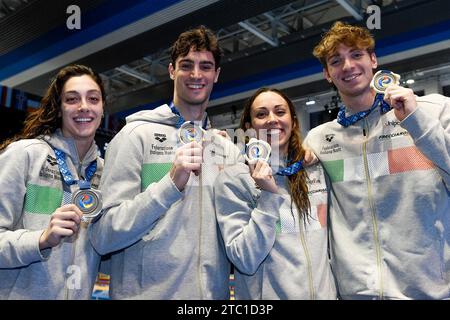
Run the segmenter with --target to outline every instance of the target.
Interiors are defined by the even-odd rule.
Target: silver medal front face
[[[202,142],[204,132],[202,128],[192,122],[186,121],[188,122],[183,123],[179,129],[179,139],[183,144],[187,144],[193,141],[200,143]]]
[[[377,72],[376,72],[373,78],[371,83],[371,87],[377,92],[380,93],[384,93],[384,92],[389,85],[394,84],[399,84],[399,82],[400,76],[392,72],[385,70],[381,70]]]
[[[249,162],[253,162],[259,159],[266,161],[268,161],[270,156],[271,151],[271,147],[270,146],[267,142],[253,138],[252,138],[247,145],[245,158]]]
[[[72,202],[80,209],[83,214],[82,220],[86,222],[95,217],[101,212],[102,208],[102,199],[101,194],[99,191],[92,189],[81,189],[73,194],[72,198]]]

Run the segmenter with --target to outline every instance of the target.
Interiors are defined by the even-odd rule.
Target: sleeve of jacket
[[[450,188],[450,98],[435,94],[418,98],[418,107],[402,121],[401,126],[409,132],[416,145],[424,155],[434,163],[448,189]]]
[[[182,193],[177,188],[167,173],[160,181],[151,184],[143,191],[141,191],[141,175],[143,159],[143,141],[139,141],[134,131],[124,130],[117,134],[108,146],[100,186],[104,203],[102,215],[89,229],[91,243],[97,251],[102,255],[122,249],[131,245],[138,241],[153,228],[160,217],[167,212],[171,205],[182,197]]]
[[[47,259],[48,257],[43,255],[39,249],[39,239],[44,230],[28,230],[21,228],[24,202],[26,192],[27,176],[30,161],[21,142],[16,142],[5,150],[0,155],[0,215],[0,268],[13,268],[26,266],[34,262]]]
[[[215,185],[215,200],[217,219],[224,241],[228,258],[240,272],[251,275],[255,273],[260,265],[265,259],[274,245],[276,234],[276,223],[278,219],[277,213],[283,199],[279,196],[270,192],[262,191],[257,203],[253,198],[251,185],[253,181],[245,164],[241,163],[235,166],[228,167],[220,173]]]
[[[319,146],[317,144],[317,138],[319,135],[319,131],[320,127],[319,126],[310,130],[304,139],[303,144],[304,147],[310,150],[316,155],[317,155]]]

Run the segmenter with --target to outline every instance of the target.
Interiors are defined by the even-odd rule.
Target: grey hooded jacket
[[[68,167],[75,179],[79,179],[91,161],[97,160],[97,170],[91,181],[92,187],[98,188],[103,166],[103,160],[99,158],[97,146],[93,143],[82,162],[79,158],[74,139],[63,137],[59,129],[55,134],[38,139],[27,139],[11,143],[0,155],[0,299],[90,299],[99,266],[100,258],[91,245],[88,239],[88,224],[82,223],[77,234],[62,240],[60,244],[53,248],[40,251],[38,246],[40,236],[48,226],[52,214],[58,207],[71,202],[71,193],[79,189],[77,185],[67,186],[62,180],[52,146],[66,152],[66,160]]]
[[[295,204],[291,207],[291,200],[286,177],[278,175],[273,176],[279,189],[279,194],[258,190],[246,164],[240,163],[235,166],[227,168],[221,172],[216,182],[215,193],[218,222],[223,236],[228,256],[235,266],[235,299],[336,299],[336,289],[330,266],[328,251],[327,220],[327,190],[322,167],[318,164],[306,168],[308,175],[307,182],[311,207],[308,220],[300,220]]]
[[[184,190],[180,192],[172,181],[168,173],[173,163],[178,143],[178,130],[175,125],[179,119],[171,110],[168,105],[163,105],[153,110],[139,112],[128,117],[127,124],[114,138],[108,146],[106,157],[105,172],[101,182],[101,188],[104,198],[104,214],[93,226],[91,240],[95,248],[102,254],[112,252],[111,261],[111,281],[110,294],[113,299],[229,299],[229,266],[216,220],[213,199],[213,183],[221,167],[226,164],[224,159],[231,158],[231,164],[239,157],[239,152],[231,153],[225,150],[224,145],[232,143],[209,130],[209,139],[203,145],[204,150],[202,172],[198,177],[192,174]]]
[[[450,99],[440,95],[434,94],[417,98],[418,108],[402,121],[398,121],[392,110],[382,115],[376,109],[364,119],[346,128],[334,121],[319,126],[311,130],[305,141],[313,150],[322,163],[331,181],[330,224],[331,261],[341,297],[347,299],[450,299]]]

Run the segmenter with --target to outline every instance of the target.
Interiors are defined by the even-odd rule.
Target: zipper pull
[[[363,135],[365,138],[366,135],[366,131],[364,127],[363,129]]]

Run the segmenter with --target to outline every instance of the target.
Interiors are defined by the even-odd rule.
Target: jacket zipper
[[[300,226],[301,222],[299,224],[300,233],[300,237],[303,249],[304,249],[305,255],[307,262],[308,281],[309,283],[310,298],[311,300],[315,300],[315,294],[313,282],[312,272],[312,268],[310,256],[308,248],[305,237],[305,230]]]
[[[69,289],[67,285],[68,278],[67,273],[67,268],[70,266],[74,265],[75,258],[76,254],[76,249],[78,234],[79,230],[76,234],[72,235],[72,237],[75,237],[72,248],[70,264],[66,267],[65,278],[64,286],[65,288],[64,296],[64,300],[68,300],[69,298]],[[78,177],[82,176],[81,175],[82,167],[82,163],[80,162],[79,161],[78,171],[77,169]]]
[[[369,204],[371,211],[373,231],[373,237],[374,237],[376,253],[378,274],[380,287],[379,288],[379,298],[382,299],[384,294],[382,269],[381,260],[381,248],[378,236],[378,228],[375,210],[372,193],[371,185],[371,181],[369,171],[367,156],[367,144],[368,140],[367,137],[369,132],[369,128],[368,124],[367,119],[364,119],[364,124],[363,133],[365,138],[363,144],[363,155],[365,172],[367,185]]]
[[[73,266],[74,264],[76,253],[76,249],[78,234],[79,230],[76,234],[72,235],[72,237],[75,237],[72,248],[71,253],[72,254],[70,263],[67,267],[66,269],[65,284],[65,289],[64,300],[68,300],[69,298],[69,289],[67,285],[68,278],[67,273],[67,269],[69,266]]]
[[[200,224],[199,228],[198,257],[198,283],[200,295],[200,299],[204,299],[203,290],[202,276],[201,265],[201,253],[202,253],[201,249],[202,227],[202,216],[203,212],[202,199],[202,173],[201,170],[198,176],[199,182],[199,219]]]

